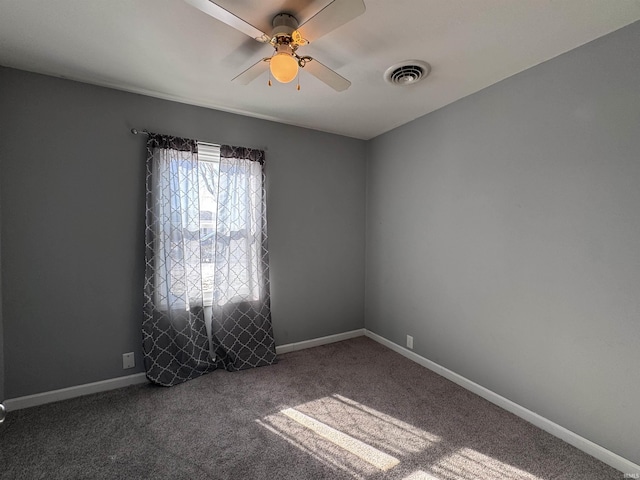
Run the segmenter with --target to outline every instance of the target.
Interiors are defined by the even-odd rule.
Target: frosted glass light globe
[[[298,75],[298,61],[290,54],[290,48],[279,48],[278,51],[275,55],[271,57],[270,66],[271,73],[276,80],[282,83],[289,83]]]

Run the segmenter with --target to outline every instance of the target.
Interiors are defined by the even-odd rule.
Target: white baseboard
[[[283,345],[276,347],[276,353],[279,354],[289,353],[290,352],[337,342],[365,335],[365,328],[333,335],[318,338],[300,342]]]
[[[448,369],[384,338],[366,329],[360,329],[352,331],[275,347],[277,354],[281,354],[350,339],[364,335],[461,386],[557,437],[573,446],[624,473],[631,474],[640,474],[640,466],[551,421]],[[4,400],[4,404],[8,412],[44,404],[147,382],[145,372],[47,392]]]
[[[5,400],[4,403],[7,412],[45,404],[91,394],[147,382],[146,373],[139,373],[132,375],[105,380],[26,396]],[[336,342],[365,335],[365,329],[361,329],[352,331],[280,346],[276,347],[277,354],[281,354]]]
[[[60,389],[6,400],[4,402],[6,408],[8,412],[49,403],[119,388],[131,385],[144,383],[148,382],[145,372],[131,375]]]
[[[571,445],[624,473],[631,474],[640,474],[640,466],[569,430],[545,418],[454,372],[407,349],[396,344],[368,330],[364,330],[366,336],[447,379],[497,405]]]

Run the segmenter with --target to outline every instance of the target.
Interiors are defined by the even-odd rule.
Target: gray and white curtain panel
[[[221,367],[231,371],[267,365],[277,361],[271,323],[264,181],[264,151],[238,147],[201,145],[193,140],[150,134],[147,143],[146,180],[146,240],[143,333],[144,363],[149,380],[163,386],[179,384]]]

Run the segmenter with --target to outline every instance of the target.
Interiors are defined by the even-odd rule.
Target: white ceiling
[[[0,64],[7,66],[258,117],[364,139],[374,137],[512,75],[640,19],[640,0],[366,0],[366,13],[298,51],[314,57],[353,82],[347,91],[337,93],[304,71],[300,74],[301,91],[297,92],[294,84],[278,84],[268,87],[266,73],[248,86],[237,85],[229,80],[273,50],[197,10],[181,0],[0,0]],[[267,33],[273,16],[282,11],[293,13],[302,23],[330,0],[217,0],[219,4]],[[434,67],[428,79],[408,87],[390,86],[383,81],[383,73],[390,65],[409,59],[425,60]]]

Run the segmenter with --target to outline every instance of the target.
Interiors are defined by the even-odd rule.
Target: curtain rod
[[[149,131],[145,129],[141,130],[137,130],[136,128],[131,128],[130,132],[135,135],[150,135]],[[262,151],[267,152],[269,148],[265,147],[247,147],[250,148],[255,148]],[[220,146],[221,145],[209,142],[200,142],[198,143],[212,145],[216,146]]]
[[[134,128],[130,130],[132,134],[137,135],[145,135],[149,136],[151,134],[148,130],[144,129],[142,130],[138,130]],[[218,144],[214,144],[209,142],[202,142],[195,140],[199,143],[203,144],[219,146]]]

